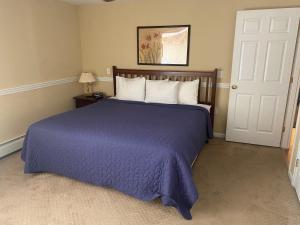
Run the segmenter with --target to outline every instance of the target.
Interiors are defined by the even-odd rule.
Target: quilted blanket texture
[[[208,110],[197,106],[154,104],[136,102],[122,101],[109,99],[81,108],[45,119],[30,126],[27,132],[22,152],[22,158],[25,162],[25,173],[50,172],[97,185],[111,187],[139,199],[147,201],[160,197],[163,204],[177,208],[184,218],[191,219],[190,210],[198,197],[198,193],[192,178],[191,164],[212,133]]]

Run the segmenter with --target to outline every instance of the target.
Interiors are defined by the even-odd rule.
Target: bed
[[[141,76],[147,79],[166,79],[182,81],[200,79],[198,99],[201,104],[210,104],[210,111],[203,107],[187,105],[150,103],[109,99],[81,108],[47,118],[31,125],[27,132],[21,156],[25,163],[24,173],[33,173],[50,172],[96,185],[110,187],[142,200],[150,201],[159,197],[163,204],[177,208],[184,218],[188,219],[192,218],[190,210],[198,197],[198,193],[192,179],[192,165],[202,148],[212,135],[212,126],[214,119],[214,111],[216,84],[216,71],[175,71],[137,70],[119,69],[113,66],[114,87],[116,87],[116,75],[130,78]]]

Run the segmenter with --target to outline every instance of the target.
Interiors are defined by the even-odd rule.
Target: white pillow
[[[136,77],[138,78],[126,78],[117,76],[116,79],[116,98],[120,100],[139,101],[144,101],[145,97],[145,83],[146,79],[144,78]]]
[[[178,101],[179,104],[196,105],[198,102],[198,97],[199,83],[199,79],[196,80],[192,81],[190,81],[180,82],[179,88]]]
[[[178,102],[178,89],[179,83],[178,81],[158,80],[146,80],[146,95],[145,102],[152,103],[160,103],[173,104],[177,104]]]
[[[197,104],[197,106],[204,108],[209,112],[210,112],[211,106],[212,105],[202,104]]]

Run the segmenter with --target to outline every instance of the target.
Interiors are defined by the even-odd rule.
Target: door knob
[[[239,87],[236,85],[232,85],[231,89],[232,88],[233,89],[237,89]]]

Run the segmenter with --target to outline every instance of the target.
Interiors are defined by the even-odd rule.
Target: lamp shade
[[[79,83],[91,83],[96,82],[96,80],[92,73],[86,72],[88,73],[82,73],[79,80]]]

